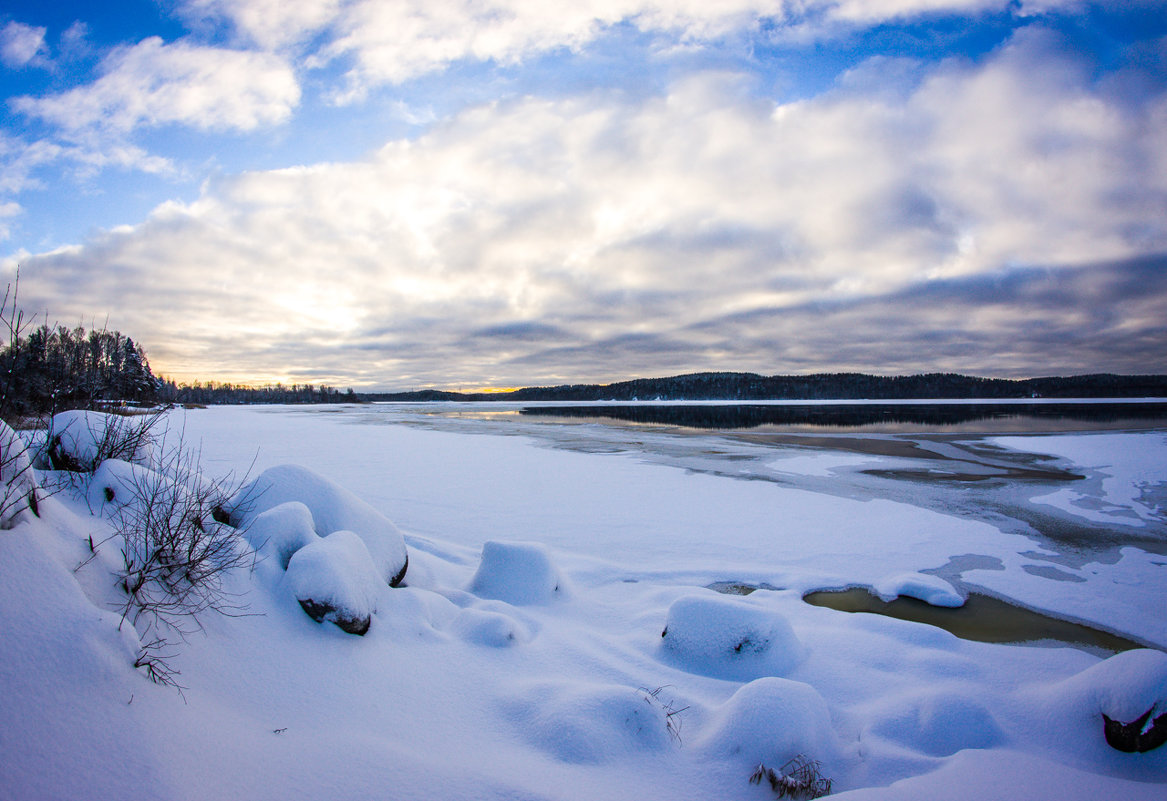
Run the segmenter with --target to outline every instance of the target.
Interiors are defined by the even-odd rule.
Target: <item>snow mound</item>
[[[403,536],[395,525],[370,505],[343,487],[303,467],[292,465],[281,465],[266,470],[239,491],[232,503],[232,521],[241,527],[248,526],[252,520],[269,510],[293,500],[304,504],[312,515],[314,532],[325,537],[336,531],[344,530],[354,532],[364,543],[378,572],[392,586],[398,586],[404,578],[409,561]]]
[[[1003,742],[1003,733],[995,718],[980,701],[958,691],[938,689],[910,698],[893,700],[899,711],[881,719],[869,730],[875,734],[919,752],[938,757],[949,756],[968,748],[991,748]]]
[[[1103,714],[1114,719],[1131,720],[1157,705],[1159,712],[1167,712],[1167,654],[1154,649],[1137,649],[1123,652],[1102,661],[1061,683],[1058,693],[1066,700],[1085,705],[1088,713],[1094,716]]]
[[[720,707],[715,710],[697,747],[710,757],[734,759],[750,766],[762,764],[776,769],[798,755],[825,763],[838,757],[839,748],[827,704],[817,690],[807,684],[776,677],[764,677],[744,685]]]
[[[450,630],[465,641],[480,645],[499,648],[508,647],[528,642],[532,636],[530,630],[521,622],[505,614],[493,611],[468,608],[460,611],[450,624]]]
[[[1148,742],[1167,734],[1167,654],[1152,649],[1133,649],[1105,659],[1078,673],[1053,684],[1036,683],[1032,688],[1020,690],[1016,695],[1016,707],[1028,710],[1030,717],[1026,727],[1036,739],[1060,759],[1102,770],[1122,770],[1128,777],[1161,782],[1167,773],[1167,748]]]
[[[87,497],[90,508],[103,514],[110,515],[123,509],[141,495],[144,489],[161,485],[162,477],[145,467],[118,459],[107,459],[98,466],[88,482]]]
[[[271,508],[252,518],[245,531],[246,538],[260,554],[274,558],[282,569],[286,569],[291,558],[299,549],[319,539],[314,529],[313,517],[307,506],[297,501],[290,501]]]
[[[49,455],[54,468],[91,473],[104,459],[115,458],[140,464],[148,464],[154,456],[153,442],[149,435],[150,418],[107,414],[98,412],[74,410],[58,413],[52,417],[50,429]]]
[[[329,620],[348,633],[365,634],[371,623],[371,616],[376,610],[376,598],[383,583],[372,565],[372,560],[364,541],[354,532],[340,530],[306,545],[295,552],[290,559],[284,580],[306,613],[319,622]]]
[[[0,485],[3,489],[0,493],[0,528],[9,528],[26,509],[34,509],[37,504],[36,490],[37,484],[28,452],[28,447],[22,438],[4,422],[0,420]]]
[[[885,577],[874,584],[873,590],[884,602],[893,600],[899,596],[912,597],[934,606],[955,608],[963,605],[965,600],[951,584],[938,576],[914,572],[908,572]]]
[[[1107,743],[1119,751],[1138,752],[1159,749],[1167,739],[1167,654],[1152,649],[1137,649],[1114,655],[1062,683],[1061,697],[1067,707],[1077,709],[1082,720],[1094,720],[1096,727],[1101,715],[1101,730]]]
[[[627,686],[599,684],[572,685],[548,684],[537,686],[528,692],[527,697],[515,704],[514,721],[531,744],[563,762],[575,764],[599,764],[642,753],[662,750],[670,746],[670,723],[667,707],[645,690],[636,690]]]
[[[480,564],[470,584],[470,592],[484,598],[499,600],[516,605],[528,605],[550,602],[554,597],[566,595],[566,581],[552,562],[546,548],[540,544],[530,543],[487,541],[483,546]]]
[[[686,596],[675,601],[668,610],[666,626],[662,633],[662,650],[681,666],[690,671],[714,676],[739,679],[786,673],[804,657],[804,648],[788,622],[781,614],[749,602],[718,595],[705,596]]]

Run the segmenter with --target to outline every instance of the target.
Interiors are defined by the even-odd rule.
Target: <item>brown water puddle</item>
[[[958,608],[936,607],[914,598],[900,597],[886,603],[863,587],[838,591],[817,591],[804,596],[803,600],[814,605],[852,613],[872,613],[940,627],[963,639],[982,642],[1019,644],[1043,641],[1055,641],[1094,652],[1114,653],[1146,647],[1127,638],[1080,624],[1059,619],[984,595],[970,594],[964,605]]]
[[[871,613],[939,627],[963,639],[988,643],[1019,644],[1042,642],[1058,642],[1095,653],[1110,654],[1147,647],[1130,639],[1081,624],[1066,621],[984,595],[970,594],[963,606],[956,608],[938,607],[910,597],[901,597],[885,602],[862,586],[848,589],[815,591],[804,596],[803,600],[813,605],[853,613]],[[747,595],[759,589],[776,590],[776,587],[725,581],[712,584],[707,587],[723,594]]]

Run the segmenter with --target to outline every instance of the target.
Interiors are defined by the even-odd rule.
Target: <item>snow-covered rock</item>
[[[260,554],[275,559],[282,568],[286,569],[291,558],[299,549],[320,538],[314,530],[313,516],[307,506],[297,501],[289,501],[269,509],[251,519],[245,530],[246,538]]]
[[[719,708],[712,713],[712,718],[696,747],[713,757],[734,759],[752,767],[761,764],[777,769],[797,755],[826,763],[838,757],[839,747],[825,699],[812,687],[804,683],[776,677],[764,677],[743,685]]]
[[[304,504],[312,514],[314,532],[324,537],[341,530],[352,531],[363,541],[379,574],[392,586],[398,586],[404,578],[409,561],[403,536],[394,524],[370,505],[345,488],[306,468],[295,465],[282,465],[268,469],[238,491],[232,503],[232,522],[241,527],[249,526],[252,520],[267,511],[288,502],[295,501]]]
[[[481,561],[470,585],[470,592],[484,598],[500,600],[517,605],[545,603],[566,593],[566,581],[552,561],[545,547],[540,544],[532,543],[488,541],[483,545]]]
[[[49,456],[54,468],[74,471],[91,472],[105,459],[116,458],[135,463],[146,464],[152,459],[154,448],[149,429],[154,418],[139,416],[123,416],[90,411],[74,410],[59,413],[53,416],[50,427]]]
[[[949,582],[935,575],[913,572],[890,575],[874,583],[873,591],[884,601],[890,601],[900,596],[915,598],[933,606],[956,608],[962,606],[965,600],[961,595]]]
[[[306,545],[295,552],[290,559],[284,581],[306,613],[318,622],[331,621],[346,632],[362,635],[369,630],[372,615],[376,610],[376,600],[383,582],[373,567],[372,559],[363,540],[355,532],[340,530]]]
[[[117,513],[149,492],[150,488],[163,486],[173,482],[166,482],[165,478],[146,467],[118,459],[105,459],[94,471],[87,484],[87,499],[91,509],[107,516]]]
[[[1154,750],[1167,742],[1167,654],[1153,649],[1137,649],[1120,653],[1102,661],[1064,682],[1054,690],[1056,701],[1077,719],[1077,726],[1094,730],[1095,736],[1101,734],[1110,746],[1120,751],[1139,752]]]
[[[27,445],[19,435],[4,422],[0,420],[0,528],[9,528],[24,511],[36,511],[38,502],[36,477],[33,471]]]
[[[765,675],[781,675],[794,667],[804,657],[804,648],[788,622],[780,613],[744,600],[711,594],[681,597],[669,607],[666,625],[662,633],[662,651],[670,660],[691,671],[726,678],[754,678]]]

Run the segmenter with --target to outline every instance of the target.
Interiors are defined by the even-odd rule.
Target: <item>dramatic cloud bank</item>
[[[658,90],[631,84],[481,100],[357,158],[210,175],[194,200],[161,202],[144,221],[95,233],[81,244],[7,258],[6,274],[19,263],[25,302],[61,321],[102,317],[146,343],[159,370],[183,378],[313,381],[393,388],[601,380],[702,369],[904,372],[950,370],[999,375],[1165,371],[1167,293],[1167,93],[1161,80],[1167,49],[1161,39],[1106,72],[1057,24],[1027,17],[984,55],[935,58],[867,52],[817,93],[782,100],[766,89],[773,78],[745,64],[691,63],[667,73]],[[9,101],[16,112],[51,123],[84,145],[80,131],[128,132],[168,124],[239,133],[287,122],[302,104],[302,85],[334,58],[348,63],[315,97],[354,102],[379,83],[402,82],[468,58],[512,65],[537,53],[584,48],[620,23],[697,50],[745,30],[769,40],[931,13],[1006,13],[1006,2],[940,2],[785,4],[650,4],[596,0],[556,14],[518,3],[397,5],[358,2],[238,3],[192,0],[184,18],[221,14],[254,50],[151,38],[105,55],[96,81],[70,90]],[[7,162],[4,179],[11,192],[32,182],[32,147]],[[125,165],[159,158],[158,172],[172,163],[146,151],[127,151]],[[1027,3],[1016,14],[1042,14],[1055,4]],[[10,227],[21,207],[6,206],[0,222]]]

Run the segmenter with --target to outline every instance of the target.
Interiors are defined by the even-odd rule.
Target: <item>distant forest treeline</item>
[[[173,380],[161,379],[157,393],[157,401],[165,403],[203,405],[257,404],[264,403],[287,404],[352,403],[359,402],[352,388],[342,391],[328,385],[298,384],[284,385],[280,382],[274,385],[254,386],[208,381],[191,384],[176,384]]]
[[[506,393],[457,393],[428,390],[419,392],[358,394],[365,401],[508,401],[757,400],[872,400],[925,399],[1089,398],[1167,397],[1167,375],[1141,375],[1131,376],[1107,374],[1021,379],[982,378],[951,373],[936,373],[892,377],[853,373],[838,373],[792,376],[766,376],[750,373],[720,373],[706,372],[663,378],[633,380],[605,385],[568,385],[526,388]]]

